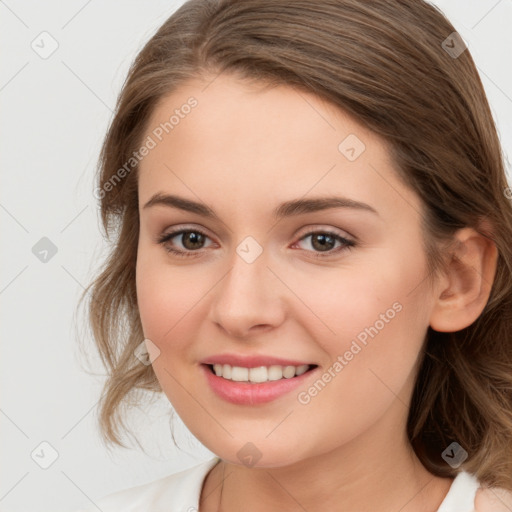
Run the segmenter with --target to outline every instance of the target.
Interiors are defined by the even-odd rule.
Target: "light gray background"
[[[78,297],[107,252],[100,234],[97,203],[93,195],[95,167],[100,145],[128,67],[144,43],[183,1],[122,1],[76,0],[65,2],[0,0],[0,39],[3,50],[0,72],[0,101],[2,116],[0,143],[1,168],[0,215],[2,230],[2,259],[0,279],[0,304],[2,344],[0,417],[2,461],[0,468],[0,511],[72,511],[107,493],[146,482],[194,465],[213,456],[178,422],[177,435],[182,451],[173,446],[166,415],[170,407],[165,397],[132,418],[148,456],[139,449],[106,451],[96,430],[96,406],[103,382],[98,361],[96,377],[83,372],[76,337],[84,321],[74,316]],[[512,157],[512,0],[438,0],[433,2],[440,7],[467,43],[483,79],[506,154]],[[59,43],[56,51],[44,60],[30,45],[45,30]],[[42,237],[49,237],[59,252],[43,264],[31,250]],[[48,442],[59,456],[47,470],[37,464],[51,456],[51,450],[40,443]]]

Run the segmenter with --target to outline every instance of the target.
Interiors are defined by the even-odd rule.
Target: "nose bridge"
[[[242,336],[254,326],[273,325],[278,322],[282,313],[278,296],[279,290],[278,281],[268,267],[267,253],[259,243],[252,237],[247,237],[236,247],[230,262],[230,269],[220,283],[214,296],[214,302],[212,306],[212,319],[229,332]]]
[[[268,263],[267,252],[263,251],[263,247],[252,237],[247,237],[235,248],[235,252],[230,262],[231,268],[226,276],[225,281],[222,287],[222,295],[224,300],[233,301],[238,304],[240,310],[252,304],[252,307],[256,307],[259,302],[265,299],[266,289],[265,283],[272,274],[267,267]]]

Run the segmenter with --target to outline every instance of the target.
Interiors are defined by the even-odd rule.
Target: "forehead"
[[[235,143],[248,142],[254,148],[257,144],[274,147],[282,152],[289,147],[308,145],[318,148],[319,152],[333,150],[337,155],[340,139],[352,133],[371,146],[370,151],[379,150],[382,155],[386,152],[385,143],[369,130],[340,108],[314,94],[289,85],[269,85],[222,73],[209,81],[196,79],[183,84],[174,91],[161,99],[153,111],[146,132],[164,125],[163,137],[171,143],[179,138],[180,132],[187,131],[187,137],[194,136],[203,145],[213,140],[217,144],[222,141],[230,149],[236,148]],[[196,104],[191,108],[187,105],[191,102]],[[194,130],[187,130],[192,124]]]
[[[153,139],[156,145],[140,163],[139,194],[141,204],[156,192],[180,190],[192,199],[194,195],[207,199],[212,193],[215,199],[248,206],[251,202],[270,209],[270,202],[303,196],[339,192],[356,200],[371,202],[378,208],[400,196],[408,202],[416,200],[400,181],[394,171],[385,142],[363,125],[337,107],[313,94],[284,85],[266,87],[223,74],[209,82],[197,80],[191,81],[161,99],[151,116],[144,137]]]

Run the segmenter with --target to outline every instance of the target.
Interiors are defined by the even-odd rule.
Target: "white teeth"
[[[248,374],[249,372],[249,379],[247,379],[251,382],[259,383],[267,381],[268,373],[266,368],[264,367],[257,367],[253,368],[250,368]]]
[[[219,365],[221,369],[221,373],[218,375],[222,376],[225,376],[226,379],[231,379],[231,374],[232,370],[230,365],[224,364],[226,365]]]
[[[231,370],[231,380],[236,381],[248,381],[249,379],[249,370],[248,368],[240,367],[232,367]]]
[[[284,377],[283,376],[283,367],[274,365],[275,366],[270,366],[267,371],[268,376],[268,380],[272,381],[279,380]]]
[[[283,377],[287,378],[291,378],[295,376],[295,367],[293,366],[286,366],[283,370]]]
[[[303,374],[309,369],[309,365],[291,366],[284,366],[274,365],[267,367],[263,366],[251,368],[232,366],[225,364],[214,364],[213,369],[215,374],[226,379],[241,382],[246,382],[259,383],[279,380],[283,378],[289,379]]]
[[[306,372],[309,367],[309,365],[302,365],[298,367],[297,367],[295,371],[295,375],[297,376],[301,375]]]

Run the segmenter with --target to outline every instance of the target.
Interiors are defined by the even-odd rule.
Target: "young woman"
[[[172,15],[137,56],[122,90],[102,151],[97,195],[107,235],[116,229],[115,245],[100,275],[90,287],[90,318],[98,348],[109,373],[100,417],[104,439],[120,445],[121,407],[137,388],[164,393],[187,427],[216,457],[189,470],[99,499],[90,510],[115,511],[264,512],[281,511],[463,512],[512,510],[512,208],[500,144],[484,90],[469,51],[449,21],[433,6],[421,0],[317,0],[190,0]]]

